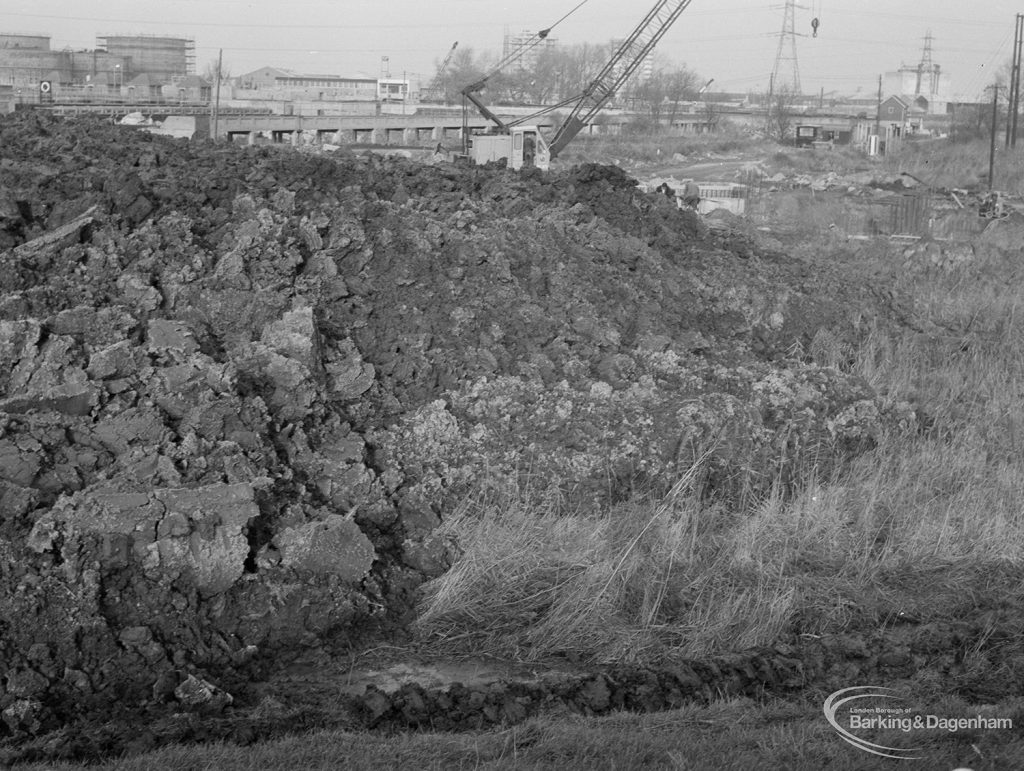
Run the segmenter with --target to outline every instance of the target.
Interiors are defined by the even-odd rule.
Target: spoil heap
[[[47,730],[85,711],[157,701],[221,707],[231,698],[208,683],[257,668],[276,652],[331,642],[352,643],[404,622],[415,587],[449,567],[454,548],[432,532],[458,498],[482,486],[520,485],[526,472],[533,493],[600,502],[670,486],[680,470],[704,455],[706,494],[728,496],[791,480],[810,458],[821,469],[867,447],[884,422],[909,417],[887,413],[864,382],[813,362],[814,350],[838,351],[873,322],[886,323],[897,314],[886,292],[757,248],[753,241],[710,234],[695,217],[658,196],[643,195],[617,168],[586,166],[547,175],[353,156],[332,157],[178,142],[92,120],[66,121],[29,113],[0,122],[0,673],[0,731],[19,736]]]

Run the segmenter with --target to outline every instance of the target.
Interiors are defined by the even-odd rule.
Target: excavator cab
[[[511,129],[512,145],[512,155],[509,162],[509,166],[514,169],[529,168],[533,167],[546,170],[550,167],[550,153],[548,145],[537,127],[533,126],[526,127],[515,127]]]
[[[508,133],[478,134],[472,136],[469,154],[476,165],[506,159],[509,169],[518,169],[534,167],[546,171],[550,166],[550,150],[544,137],[536,126],[515,126],[508,129]]]

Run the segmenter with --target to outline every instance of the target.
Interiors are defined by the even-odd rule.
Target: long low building
[[[233,79],[233,97],[237,99],[309,101],[409,101],[419,90],[415,78],[404,78],[330,75],[332,74],[308,74],[270,66],[266,66]]]

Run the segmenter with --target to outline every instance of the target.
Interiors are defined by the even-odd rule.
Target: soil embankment
[[[715,233],[659,195],[645,195],[616,167],[584,166],[546,175],[369,157],[329,156],[178,142],[93,120],[66,121],[25,113],[0,122],[0,737],[16,746],[87,715],[166,709],[224,710],[232,698],[215,686],[266,676],[278,656],[326,645],[356,645],[404,626],[418,585],[446,570],[458,549],[433,531],[460,497],[482,485],[517,485],[528,469],[530,490],[598,504],[669,487],[681,470],[706,453],[706,494],[725,497],[796,479],[810,457],[822,471],[872,446],[874,433],[889,422],[915,423],[913,410],[886,408],[864,382],[815,361],[814,347],[858,338],[872,324],[900,324],[905,308],[885,287],[787,257],[744,235]],[[563,692],[588,710],[657,705],[711,691],[805,684],[818,672],[806,653],[780,650],[682,675],[619,673],[572,676],[558,684],[510,685],[466,698],[429,694],[364,697],[370,724],[463,725],[517,718]]]

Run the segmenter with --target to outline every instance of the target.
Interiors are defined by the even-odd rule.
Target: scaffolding
[[[111,54],[123,57],[129,62],[131,76],[145,73],[169,78],[173,76],[195,74],[195,40],[190,37],[174,37],[152,34],[137,34],[133,35],[97,35],[97,47]]]

